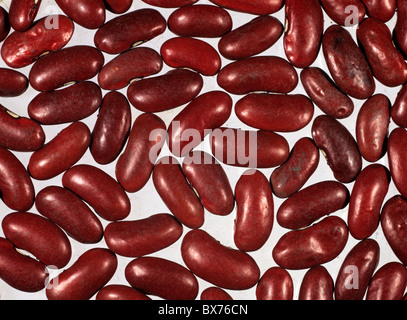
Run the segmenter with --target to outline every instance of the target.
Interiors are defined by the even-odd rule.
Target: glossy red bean
[[[287,198],[302,188],[315,171],[318,166],[320,157],[319,155],[319,151],[312,139],[305,137],[297,141],[294,146],[287,161],[277,169],[275,169],[271,175],[270,180],[273,192],[278,198]]]
[[[407,85],[403,85],[399,92],[398,93],[394,103],[391,109],[391,120],[393,120],[395,124],[401,127],[406,128],[407,128]]]
[[[119,301],[142,300],[151,300],[151,298],[146,295],[142,292],[136,289],[129,286],[123,285],[117,285],[111,284],[113,285],[108,285],[102,288],[97,294],[95,298],[97,300]]]
[[[150,40],[163,33],[166,29],[166,20],[157,10],[146,8],[133,11],[116,17],[110,20],[95,33],[94,40],[95,46],[102,51],[111,54],[117,54],[126,51],[143,42]]]
[[[48,125],[61,124],[79,121],[84,119],[96,112],[96,110],[102,105],[102,92],[99,86],[93,82],[87,81],[85,82],[81,82],[65,88],[49,92],[43,92],[38,94],[28,105],[28,113],[31,118],[44,125]]]
[[[337,120],[326,115],[322,115],[315,118],[312,128],[312,135],[317,147],[323,151],[326,156],[328,164],[332,170],[335,178],[342,183],[349,183],[355,180],[362,167],[362,159],[355,140],[351,134],[345,126]]]
[[[279,93],[288,93],[294,90],[298,83],[298,76],[296,70],[285,60],[279,57],[273,56],[258,56],[248,58],[233,62],[222,68],[218,74],[217,79],[218,85],[230,93],[239,95],[259,91],[265,91]]]
[[[322,36],[324,29],[324,20],[322,8],[318,0],[305,1],[299,0],[286,0],[285,3],[286,30],[284,36],[284,48],[286,56],[293,66],[300,68],[309,67],[316,59],[319,52]]]
[[[357,243],[348,253],[342,263],[335,282],[335,300],[362,300],[365,295],[368,285],[379,262],[380,256],[380,246],[374,239],[366,239]]]
[[[22,95],[26,91],[28,87],[28,80],[26,76],[22,73],[12,69],[4,68],[0,68],[0,97],[14,97]]]
[[[224,289],[239,290],[243,290],[254,287],[260,278],[260,271],[254,259],[245,252],[227,247],[221,244],[214,238],[205,231],[199,229],[190,231],[184,236],[181,247],[181,252],[183,260],[187,267],[198,277]]]
[[[334,259],[343,251],[348,239],[348,230],[345,222],[340,218],[336,216],[330,216],[315,224],[305,229],[292,231],[285,234],[279,239],[272,252],[274,261],[281,267],[287,269],[305,269],[328,262]]]
[[[283,0],[255,0],[248,2],[244,0],[209,0],[215,4],[228,9],[258,15],[266,15],[271,14],[277,12],[281,8],[283,4]]]
[[[320,109],[326,114],[337,119],[347,118],[354,112],[354,103],[347,95],[343,93],[323,70],[317,67],[310,67],[302,70],[300,76],[301,82],[307,94],[314,103]]]
[[[204,209],[199,200],[196,194],[191,187],[183,174],[181,166],[175,158],[166,156],[158,160],[154,168],[152,176],[154,185],[157,192],[172,214],[185,226],[192,229],[200,228],[204,222]]]
[[[110,250],[102,248],[92,248],[85,252],[67,269],[51,280],[46,289],[46,296],[48,300],[88,300],[94,296],[100,289],[108,283],[113,276],[117,268],[118,263],[117,258]]]
[[[43,129],[40,124],[33,120],[25,117],[20,117],[4,107],[0,103],[0,145],[12,151],[29,152],[40,149],[44,144],[46,136]]]
[[[154,253],[169,246],[179,239],[183,232],[183,227],[172,215],[166,214],[156,214],[147,218],[130,221],[119,221],[108,224],[105,230],[104,236],[106,243],[110,250],[121,256],[132,257],[138,257]]]
[[[153,114],[145,113],[137,117],[130,132],[127,144],[123,152],[119,157],[115,169],[115,174],[118,181],[127,192],[137,192],[147,183],[151,175],[155,163],[165,142],[166,136],[166,126],[162,119]]]
[[[389,262],[381,267],[373,276],[370,282],[367,292],[366,296],[366,300],[402,300],[407,284],[407,271],[405,266],[400,263],[396,262]]]
[[[190,272],[187,268],[175,262],[161,258],[153,257],[141,257],[130,262],[125,269],[125,275],[126,279],[132,287],[136,288],[148,294],[154,295],[167,300],[194,300],[198,294],[199,286],[198,282],[194,274]]]
[[[49,220],[39,215],[26,212],[15,212],[5,216],[2,221],[2,227],[5,237],[13,243],[17,248],[25,250],[32,254],[45,265],[50,266],[54,266],[59,269],[65,267],[71,259],[72,250],[71,245],[67,236],[59,227]]]
[[[35,206],[39,213],[52,221],[67,233],[72,238],[81,243],[97,243],[103,238],[103,227],[99,219],[94,213],[77,195],[65,188],[57,186],[47,186],[36,194]]]
[[[334,283],[332,278],[330,274],[325,267],[321,266],[314,266],[307,271],[303,278],[300,286],[298,300],[323,301],[333,300],[334,287]]]
[[[231,115],[233,104],[232,98],[226,93],[222,91],[209,91],[199,96],[190,102],[181,112],[177,114],[171,122],[168,129],[168,146],[171,152],[176,156],[184,156],[194,148],[197,147],[212,130],[221,126],[228,120]],[[203,114],[201,110],[205,110]]]
[[[105,22],[106,18],[106,9],[105,4],[103,0],[63,0],[55,0],[57,4],[64,13],[74,21],[83,27],[90,29],[97,29],[101,27]]]
[[[330,73],[339,88],[345,93],[356,99],[366,99],[372,96],[376,87],[371,69],[365,57],[353,39],[350,33],[343,27],[336,25],[332,25],[325,31],[322,42],[323,53]]]
[[[182,166],[182,171],[194,189],[205,209],[214,214],[224,216],[230,214],[234,207],[234,194],[227,175],[223,168],[213,156],[203,151],[193,151],[185,157]]]
[[[381,94],[377,94],[368,99],[361,107],[358,114],[356,124],[356,140],[362,157],[371,162],[375,162],[382,158],[386,152],[386,144],[390,122],[390,101],[388,97]]]
[[[407,56],[407,37],[406,33],[407,27],[407,1],[405,0],[398,0],[397,3],[397,19],[394,30],[393,34],[394,34],[393,38],[396,45],[403,54],[405,56]]]
[[[193,4],[197,2],[199,0],[141,0],[144,2],[150,5],[165,8],[176,8],[184,6]]]
[[[172,12],[168,18],[168,28],[175,34],[184,37],[192,37],[215,38],[220,37],[227,33],[232,29],[233,23],[231,15],[225,10],[217,6],[202,4],[195,5],[182,7]]]
[[[8,35],[10,31],[10,26],[9,22],[8,13],[3,7],[0,7],[0,42],[4,40]]]
[[[125,96],[119,92],[112,91],[106,94],[103,100],[102,106],[100,107],[99,114],[92,132],[92,139],[90,147],[90,152],[97,163],[102,164],[107,164],[113,162],[119,155],[126,141],[130,131],[132,121],[131,120],[131,111],[130,106]]]
[[[218,287],[209,287],[205,289],[204,289],[201,294],[200,296],[200,300],[221,300],[225,301],[229,300],[233,300],[233,298],[224,290]]]
[[[263,274],[256,288],[256,296],[257,300],[293,300],[294,290],[294,286],[293,281],[291,276],[285,269],[278,267],[271,267]]]
[[[274,224],[274,203],[272,191],[269,182],[262,172],[255,170],[248,170],[243,173],[238,180],[235,187],[235,194],[237,210],[236,214],[234,230],[234,242],[237,248],[243,251],[255,251],[263,247],[266,242],[269,238]]]
[[[41,0],[12,0],[10,5],[9,12],[9,20],[11,27],[15,30],[19,32],[23,32],[30,28],[34,21],[38,13],[41,4]]]
[[[106,9],[113,12],[114,13],[119,14],[127,12],[130,8],[133,3],[133,0],[105,0]]]
[[[245,24],[225,34],[220,40],[218,44],[218,48],[221,55],[226,58],[232,60],[237,60],[249,57],[263,52],[274,45],[281,36],[283,32],[283,27],[280,21],[274,17],[266,15],[257,17]]]
[[[402,128],[396,128],[390,134],[387,146],[387,150],[389,165],[390,170],[392,179],[397,189],[404,198],[407,198],[407,171],[405,170],[404,163],[406,163],[407,155],[406,140],[407,142],[407,131]]]
[[[362,1],[363,0],[344,0],[340,1],[332,0],[321,0],[321,4],[323,8],[329,17],[336,23],[343,26],[349,27],[360,23],[363,19],[366,13],[366,9]]]
[[[4,238],[0,238],[0,278],[10,286],[18,290],[25,292],[38,292],[45,288],[48,276],[48,271],[44,264],[35,259],[17,252],[13,244],[8,240]]]
[[[94,166],[85,164],[81,165],[77,165],[66,171],[62,177],[62,183],[64,187],[74,192],[90,205],[100,216],[106,220],[111,221],[121,220],[126,218],[129,215],[131,207],[130,201],[128,196],[116,180],[100,169]]]
[[[397,0],[361,0],[364,4],[366,8],[368,16],[374,18],[378,19],[384,22],[386,22],[390,20],[394,15],[396,11],[397,4]]]
[[[174,69],[165,74],[154,77],[144,79],[134,82],[128,87],[127,96],[131,104],[137,109],[143,112],[160,112],[173,109],[189,102],[195,98],[200,92],[203,86],[203,78],[199,73],[186,69]]]

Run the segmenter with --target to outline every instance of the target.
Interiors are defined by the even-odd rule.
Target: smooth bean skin
[[[104,25],[96,31],[94,38],[95,47],[104,52],[111,54],[117,54],[128,50],[141,42],[145,42],[152,39],[161,34],[165,31],[167,26],[166,21],[162,15],[157,10],[146,8],[133,11],[116,17],[110,20]]]
[[[4,238],[0,238],[0,278],[10,286],[18,290],[25,292],[37,292],[45,288],[48,275],[48,271],[45,265],[35,259],[17,252],[13,244],[8,240]]]
[[[280,198],[287,198],[302,188],[315,171],[319,163],[320,156],[319,151],[312,139],[305,137],[297,141],[294,146],[287,161],[278,168],[274,170],[270,177],[270,183],[274,194]]]
[[[112,12],[118,14],[124,13],[128,11],[133,3],[133,0],[105,0],[106,9],[107,9]]]
[[[407,271],[405,266],[400,263],[396,262],[389,262],[376,271],[371,280],[368,289],[367,288],[366,300],[402,300],[407,284]]]
[[[257,300],[293,300],[294,285],[291,276],[285,269],[278,267],[271,267],[263,274],[256,288],[256,296]]]
[[[14,97],[22,95],[26,91],[28,87],[28,80],[26,76],[20,72],[12,69],[4,68],[0,68],[0,97]]]
[[[203,151],[193,151],[186,156],[182,164],[182,171],[198,195],[201,203],[209,212],[218,215],[225,216],[231,213],[234,207],[234,194],[230,184],[229,178],[223,168],[213,156]]]
[[[70,242],[65,233],[56,225],[51,221],[39,215],[26,212],[17,212],[6,215],[3,219],[2,226],[5,237],[13,243],[17,248],[25,250],[31,253],[40,261],[45,265],[50,266],[54,266],[59,269],[65,267],[71,259],[72,250]]]
[[[225,34],[220,40],[218,44],[218,50],[222,56],[230,60],[237,60],[249,57],[263,52],[274,45],[281,36],[283,32],[283,27],[280,21],[274,17],[265,15],[257,17],[245,24]]]
[[[299,0],[286,0],[285,3],[286,29],[284,36],[284,48],[286,56],[292,65],[299,68],[309,67],[316,59],[319,52],[321,40],[324,28],[324,20],[322,8],[318,0],[305,1]]]
[[[328,68],[333,79],[338,86],[343,92],[356,99],[366,99],[372,96],[376,87],[371,69],[365,57],[353,39],[350,33],[343,27],[336,25],[331,25],[325,32],[323,36],[322,43],[323,52]]]
[[[393,38],[397,48],[402,52],[405,57],[407,56],[407,37],[406,33],[407,27],[407,1],[405,0],[398,0],[397,3],[397,19],[395,27],[393,32],[394,36]]]
[[[407,131],[402,128],[395,128],[391,133],[388,140],[387,151],[389,164],[389,168],[391,173],[391,177],[397,189],[404,198],[407,198],[407,172],[405,169],[404,164],[407,160],[407,150],[405,146],[407,139]]]
[[[62,175],[62,183],[64,187],[74,192],[90,205],[102,218],[108,221],[115,221],[124,219],[130,214],[131,204],[128,196],[118,182],[109,175],[100,169],[91,165],[81,164],[70,168]]]
[[[209,0],[213,3],[221,7],[237,11],[258,15],[266,15],[271,14],[277,12],[281,8],[283,4],[283,0],[255,0],[248,2],[244,0]]]
[[[106,243],[110,250],[121,256],[130,257],[138,257],[150,254],[156,252],[169,246],[179,239],[182,235],[183,229],[182,225],[170,214],[156,214],[147,218],[130,221],[119,221],[108,224],[105,230],[104,236]]]
[[[170,156],[165,156],[156,162],[152,175],[153,183],[157,192],[172,214],[184,225],[189,228],[194,229],[200,228],[204,222],[204,209],[197,196],[189,184],[184,175],[181,167],[177,160]]]
[[[71,237],[77,241],[86,244],[99,242],[103,236],[103,227],[99,219],[94,213],[76,194],[65,188],[57,186],[48,186],[38,192],[35,201],[35,206],[39,213],[53,222],[66,232]]]
[[[227,247],[221,244],[213,237],[204,230],[197,229],[189,231],[184,237],[181,246],[181,254],[184,262],[189,269],[198,277],[215,285],[224,289],[239,290],[244,290],[255,286],[260,277],[260,271],[254,259],[245,252]]]
[[[15,30],[19,32],[23,32],[30,28],[34,21],[36,17],[39,10],[41,4],[41,0],[12,0],[10,5],[9,12],[9,20],[11,27]]]
[[[139,301],[143,300],[144,301],[148,301],[152,299],[146,295],[142,292],[136,289],[129,286],[123,285],[108,285],[99,290],[95,298],[98,301],[128,301],[132,300]]]
[[[346,186],[336,181],[322,181],[309,186],[293,194],[282,203],[277,211],[276,217],[278,222],[282,227],[290,229],[301,229],[306,227],[326,215],[330,214],[346,207],[349,203],[350,193]]]
[[[294,132],[302,129],[311,122],[314,112],[314,107],[311,101],[305,96],[301,94],[273,94],[259,93],[257,94],[249,94],[238,101],[235,105],[235,112],[238,118],[244,123],[255,128],[268,131],[283,132]]]
[[[368,16],[382,21],[385,22],[389,21],[394,15],[396,11],[397,4],[397,0],[361,0],[364,4],[366,8]]]
[[[388,131],[390,123],[390,111],[391,107],[389,98],[386,96],[381,94],[377,94],[368,99],[359,110],[356,123],[356,139],[359,150],[363,158],[370,162],[376,162],[386,154],[386,143],[388,136]]]
[[[349,117],[354,112],[354,103],[347,95],[343,93],[323,70],[317,67],[309,67],[302,70],[300,76],[301,82],[307,94],[316,106],[326,114],[337,119],[341,119]]]
[[[2,42],[8,35],[10,31],[10,26],[9,22],[8,13],[3,7],[0,7],[0,42]]]
[[[391,109],[391,120],[393,120],[395,124],[401,127],[406,128],[407,128],[407,85],[403,85],[399,92],[398,93],[394,103]]]
[[[335,300],[362,300],[365,295],[367,289],[374,272],[378,265],[380,257],[380,246],[374,239],[364,239],[356,244],[349,252],[342,263],[335,282]]]
[[[262,172],[255,170],[248,170],[241,175],[235,187],[235,194],[237,210],[236,215],[234,229],[234,242],[237,248],[246,252],[255,251],[261,248],[269,238],[274,224],[274,204],[273,195],[268,181]]]
[[[144,113],[137,117],[129,134],[127,145],[117,161],[115,169],[115,174],[118,181],[125,190],[132,193],[139,191],[148,181],[151,175],[155,163],[165,142],[166,134],[166,125],[160,117],[148,113]]]
[[[41,92],[28,104],[28,113],[31,118],[44,125],[50,125],[61,124],[80,121],[95,113],[97,109],[101,106],[103,100],[101,88],[93,82],[89,81],[84,81],[65,88],[49,92]]]
[[[106,18],[106,9],[105,4],[103,0],[92,0],[88,1],[82,0],[56,0],[57,4],[64,13],[74,21],[83,27],[89,29],[97,29],[101,27],[105,22]]]
[[[343,183],[349,183],[355,180],[362,167],[362,159],[355,140],[351,134],[345,126],[337,120],[326,115],[322,115],[315,118],[312,128],[312,136],[318,148],[324,151],[326,155],[328,164],[332,170],[334,175],[337,180]]]
[[[218,85],[231,94],[242,95],[257,91],[264,91],[278,93],[288,93],[295,89],[298,83],[298,76],[296,70],[285,59],[275,56],[259,56],[248,58],[233,62],[223,67],[218,74],[217,79]]]
[[[118,262],[116,255],[107,249],[101,248],[92,248],[82,254],[69,268],[65,270],[50,282],[46,289],[46,296],[48,300],[88,300],[93,297],[96,293],[108,283],[113,276],[117,268]]]
[[[152,112],[152,113],[165,111],[173,109],[189,102],[195,98],[201,91],[203,87],[203,78],[199,73],[186,69],[174,69],[164,74],[154,77],[144,79],[132,83],[127,90],[127,96],[131,104],[140,111],[145,112]]]
[[[341,253],[347,243],[348,237],[348,230],[345,222],[340,218],[336,216],[330,216],[325,218],[321,221],[305,229],[290,231],[283,235],[276,244],[272,252],[273,259],[281,268],[297,270],[300,269],[305,269],[331,261]]]
[[[304,276],[301,283],[299,293],[298,300],[319,301],[327,301],[334,300],[333,294],[334,292],[334,284],[333,280],[331,276],[325,267],[321,266],[314,266],[309,269]]]
[[[363,0],[344,0],[340,1],[332,0],[321,0],[321,4],[323,8],[329,17],[335,22],[340,25],[349,27],[356,24],[360,23],[364,18],[366,14],[366,9],[362,1]],[[354,8],[351,7],[355,7],[357,9],[356,14],[357,20],[349,19],[351,16],[351,14],[355,14]],[[350,10],[346,9],[350,7]]]
[[[224,290],[218,287],[209,287],[202,291],[201,295],[200,296],[200,300],[204,300],[208,301],[212,300],[221,300],[225,301],[229,300],[233,300],[233,298]]]
[[[193,4],[197,2],[199,0],[141,0],[144,2],[151,5],[164,8],[176,8]]]
[[[100,107],[99,114],[92,132],[92,138],[90,146],[90,152],[97,163],[102,164],[107,164],[113,162],[119,155],[126,141],[130,131],[132,122],[131,108],[125,96],[119,92],[111,91],[106,94]]]
[[[199,96],[193,100],[175,116],[169,125],[168,132],[168,146],[171,152],[176,156],[184,156],[200,144],[204,139],[208,132],[223,125],[228,120],[231,115],[233,106],[232,98],[226,93],[222,91],[210,91]],[[201,110],[205,110],[204,114]]]

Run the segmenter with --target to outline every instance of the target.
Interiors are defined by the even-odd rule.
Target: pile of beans
[[[1,63],[0,68],[0,222],[0,299],[9,299],[252,300],[399,300],[406,299],[407,275],[407,77],[407,1],[330,0],[54,0],[3,1],[0,16]]]

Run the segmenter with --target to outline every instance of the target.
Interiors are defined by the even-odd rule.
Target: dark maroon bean
[[[9,21],[12,28],[19,32],[27,31],[33,23],[38,13],[41,4],[41,0],[12,0],[10,5],[9,14]]]
[[[26,91],[28,87],[28,80],[26,76],[22,73],[12,69],[4,68],[0,68],[0,97],[14,97],[22,95]]]
[[[95,29],[100,28],[104,24],[106,17],[106,12],[105,4],[103,0],[56,0],[57,4],[65,14],[77,23],[82,26],[89,29]]]

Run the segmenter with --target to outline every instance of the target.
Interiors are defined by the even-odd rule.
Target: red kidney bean
[[[4,107],[0,103],[0,145],[10,150],[24,152],[34,151],[40,149],[44,144],[46,137],[43,128],[34,120],[24,117],[20,117]]]
[[[301,70],[300,78],[303,86],[307,94],[310,98],[317,106],[320,109],[326,114],[337,119],[348,118],[354,112],[354,103],[347,95],[343,93],[323,70],[317,67],[309,67]]]
[[[98,82],[102,89],[109,90],[118,90],[127,86],[132,80],[145,77],[156,74],[162,70],[163,62],[160,55],[153,49],[145,47],[141,47],[139,48],[135,48],[121,54],[106,64],[101,70],[98,76]]]
[[[366,13],[366,9],[364,5],[361,0],[344,0],[340,1],[332,0],[321,0],[321,4],[328,16],[335,22],[340,25],[349,27],[350,26],[358,24],[363,20]]]
[[[186,156],[182,164],[182,171],[198,195],[201,203],[208,211],[214,214],[224,216],[230,214],[234,207],[234,194],[227,175],[222,166],[208,153],[200,151],[194,151]]]
[[[233,298],[224,290],[220,288],[216,287],[210,287],[203,290],[200,297],[200,300],[221,300],[225,301],[229,300],[233,300]]]
[[[318,0],[305,1],[299,0],[286,0],[285,3],[286,30],[284,36],[284,48],[286,56],[293,66],[300,68],[309,67],[316,59],[319,52],[321,40],[324,29],[324,20],[322,8]]]
[[[218,6],[237,11],[258,15],[266,15],[271,14],[277,12],[281,8],[283,4],[283,0],[255,0],[248,2],[244,0],[209,0]]]
[[[184,175],[181,166],[175,158],[166,156],[158,160],[158,161],[155,165],[152,176],[155,188],[161,198],[173,215],[184,225],[192,229],[200,228],[204,222],[204,209],[199,200],[196,194],[189,184]]]
[[[119,157],[115,169],[115,174],[118,181],[125,190],[133,193],[139,191],[148,181],[151,175],[154,165],[165,142],[166,134],[166,126],[162,119],[155,115],[147,113],[144,113],[137,117],[130,132],[127,144],[123,152]]]
[[[64,13],[74,21],[83,27],[90,29],[97,29],[101,27],[105,22],[106,18],[106,9],[104,1],[102,0],[55,0],[57,4]]]
[[[105,0],[106,9],[113,12],[114,13],[119,14],[127,12],[130,8],[133,3],[133,0]]]
[[[146,295],[142,292],[134,288],[124,285],[108,285],[99,290],[95,298],[97,300],[107,300],[111,301],[116,300],[120,301],[127,300],[125,301],[136,300],[151,300],[151,298]]]
[[[125,219],[130,214],[131,204],[128,196],[116,180],[99,168],[89,165],[84,164],[82,165],[77,165],[67,170],[62,177],[62,183],[64,187],[74,192],[90,205],[101,217],[108,221],[113,221]]]
[[[401,89],[398,93],[396,98],[394,104],[391,109],[391,118],[394,122],[397,125],[404,128],[407,128],[407,85],[403,85]]]
[[[214,76],[220,70],[222,62],[218,53],[211,45],[204,41],[198,39],[186,37],[175,37],[164,42],[161,47],[160,51],[164,61],[169,66],[175,68],[188,68],[200,73],[205,76]]]
[[[400,263],[396,262],[389,262],[381,267],[373,276],[368,287],[366,296],[366,300],[402,300],[407,283],[407,271],[404,265]]]
[[[331,216],[325,218],[319,222],[305,229],[300,230],[290,231],[281,237],[275,246],[272,253],[274,261],[281,267],[287,269],[304,269],[328,262],[334,259],[343,251],[348,239],[348,230],[345,222],[340,218],[336,216]]]
[[[385,204],[383,208],[380,221],[383,232],[387,241],[395,254],[403,264],[407,265],[407,247],[405,241],[407,232],[405,227],[407,224],[407,200],[399,195],[396,195],[389,199]]]
[[[401,194],[405,198],[407,198],[407,172],[404,167],[404,163],[406,163],[407,159],[407,150],[405,146],[405,142],[407,141],[407,131],[402,128],[395,128],[391,133],[388,140],[387,149],[388,159],[389,163],[389,167],[391,174],[392,179],[397,189]]]
[[[324,216],[332,213],[344,208],[348,205],[350,196],[349,190],[342,184],[336,181],[322,181],[309,186],[293,194],[282,203],[278,209],[276,217],[278,222],[282,227],[290,229],[303,229]]]
[[[10,286],[18,290],[26,292],[38,292],[45,288],[48,275],[48,270],[42,263],[35,259],[17,252],[13,244],[8,240],[4,238],[0,238],[0,278]]]
[[[63,124],[82,120],[96,112],[96,110],[102,105],[102,92],[99,86],[92,82],[88,81],[84,82],[81,82],[65,88],[49,92],[43,92],[37,95],[28,105],[28,113],[31,118],[44,125]]]
[[[103,238],[103,227],[99,219],[93,212],[77,195],[65,188],[57,186],[48,186],[41,190],[37,195],[35,201],[35,206],[40,214],[54,222],[70,236],[79,242],[87,244],[88,243],[97,243]]]
[[[171,152],[176,156],[184,156],[201,143],[207,134],[212,130],[221,126],[228,120],[232,112],[233,102],[231,97],[226,93],[222,91],[210,91],[199,96],[190,102],[171,122],[168,129],[168,145]],[[205,115],[201,114],[205,108]]]
[[[26,91],[28,87],[28,80],[26,76],[22,73],[12,69],[4,68],[0,68],[0,97],[14,97],[22,95]]]
[[[366,99],[372,96],[376,87],[371,69],[365,57],[353,39],[350,33],[343,27],[336,25],[332,25],[325,31],[322,42],[323,53],[330,73],[339,88],[345,93],[356,99]]]
[[[364,4],[366,8],[368,16],[378,19],[384,22],[386,22],[390,20],[394,15],[396,11],[397,4],[397,0],[365,0],[361,0]]]
[[[298,76],[295,68],[285,60],[279,57],[273,56],[258,56],[248,58],[233,62],[222,68],[218,74],[217,79],[218,85],[230,93],[240,95],[258,91],[266,91],[278,93],[288,93],[295,89],[298,83]]]
[[[298,300],[316,300],[323,301],[333,300],[334,286],[333,280],[331,276],[325,267],[321,266],[314,266],[307,271],[302,280],[299,291],[299,295]]]
[[[302,188],[315,171],[318,166],[320,157],[319,155],[319,151],[312,139],[305,137],[297,141],[294,146],[287,161],[278,168],[274,170],[270,178],[270,182],[272,187],[273,193],[280,198],[287,198]]]
[[[274,45],[281,36],[283,32],[283,27],[280,21],[274,17],[265,15],[257,17],[245,24],[225,34],[220,40],[218,44],[218,48],[221,55],[226,58],[232,60],[237,60],[249,57],[263,52]]]
[[[402,52],[404,56],[407,56],[407,37],[406,33],[407,27],[407,1],[405,0],[398,0],[397,3],[397,19],[394,30],[394,35],[393,39],[395,43],[397,48]]]
[[[381,94],[377,94],[368,99],[359,110],[356,125],[356,140],[361,154],[367,161],[374,162],[383,157],[386,152],[386,144],[389,126],[390,124],[390,101],[387,96]]]
[[[89,146],[91,139],[91,134],[87,125],[81,122],[76,122],[63,129],[59,134],[43,147],[32,154],[29,161],[28,170],[33,178],[39,180],[48,180],[62,173],[78,162],[83,157]]]
[[[258,93],[260,94],[250,94],[237,101],[235,108],[235,112],[238,118],[244,123],[252,127],[268,131],[285,132],[292,132],[300,130],[310,123],[314,114],[314,107],[311,101],[305,96],[301,94],[294,94],[290,95]]]
[[[216,6],[203,4],[195,5],[182,7],[171,13],[168,19],[168,26],[171,31],[179,36],[188,37],[192,37],[215,38],[220,37],[227,33],[232,29],[233,23],[231,15],[224,9]]]
[[[380,246],[374,239],[366,239],[357,243],[349,252],[342,263],[335,282],[335,300],[362,300],[366,292],[366,290],[374,272],[378,265],[380,257]]]
[[[338,181],[345,183],[349,183],[355,180],[361,169],[362,165],[362,158],[358,149],[356,142],[351,134],[345,126],[337,120],[326,115],[322,115],[315,118],[312,128],[312,135],[317,147],[323,151],[326,156],[328,164],[332,170],[335,177]]]
[[[10,26],[9,22],[8,13],[3,7],[0,7],[0,42],[4,40],[8,35],[10,31]]]
[[[133,11],[116,17],[110,20],[95,33],[94,40],[95,46],[102,51],[111,54],[117,54],[128,50],[140,43],[150,40],[163,33],[166,29],[166,20],[157,10],[146,8]]]
[[[256,288],[256,296],[257,300],[293,300],[293,296],[294,286],[293,281],[291,276],[285,269],[278,267],[271,267],[263,274]]]
[[[150,78],[144,79],[134,82],[128,87],[127,96],[131,104],[137,109],[143,112],[160,112],[173,109],[189,102],[195,98],[200,92],[203,86],[203,78],[199,73],[186,69],[174,69],[165,74]]]
[[[23,32],[30,28],[34,21],[38,13],[41,4],[41,0],[12,0],[10,5],[9,12],[9,20],[11,27],[15,30],[19,32]]]
[[[260,277],[260,271],[254,259],[245,252],[227,247],[221,244],[204,230],[197,229],[190,231],[184,236],[181,247],[181,252],[183,260],[187,267],[198,277],[215,285],[225,289],[238,290],[243,290],[251,288],[256,285]]]
[[[197,2],[199,0],[141,0],[144,2],[153,6],[155,6],[165,8],[176,8],[184,6],[193,4]]]
[[[125,96],[119,92],[112,91],[106,94],[99,112],[92,134],[92,139],[90,147],[91,154],[97,163],[102,164],[107,164],[112,162],[117,158],[125,143],[129,134],[131,126],[131,111],[130,106]]]
[[[235,187],[235,194],[237,210],[236,215],[234,231],[234,242],[237,248],[243,251],[255,251],[261,248],[269,238],[274,224],[274,203],[272,191],[269,182],[262,172],[255,170],[246,170],[240,177]]]
[[[2,199],[6,206],[13,210],[20,211],[27,211],[33,206],[34,202],[35,192],[33,183],[26,169],[17,157],[10,151],[0,146],[0,188]]]
[[[110,250],[121,256],[132,257],[138,257],[150,254],[166,248],[178,240],[181,236],[183,232],[183,227],[172,215],[166,214],[156,214],[146,218],[133,221],[119,221],[108,224],[105,230],[104,236],[106,243]]]
[[[78,82],[90,79],[97,75],[104,63],[104,57],[102,53],[93,47],[85,45],[78,45],[71,47],[65,48],[52,52],[38,60],[35,63],[32,67],[29,76],[29,80],[32,87],[39,91],[51,91],[61,87],[71,82]]]
[[[71,266],[56,277],[49,283],[46,289],[46,296],[48,300],[88,300],[98,292],[102,287],[108,283],[113,276],[117,268],[118,263],[117,258],[110,250],[102,248],[92,248],[81,255]]]

